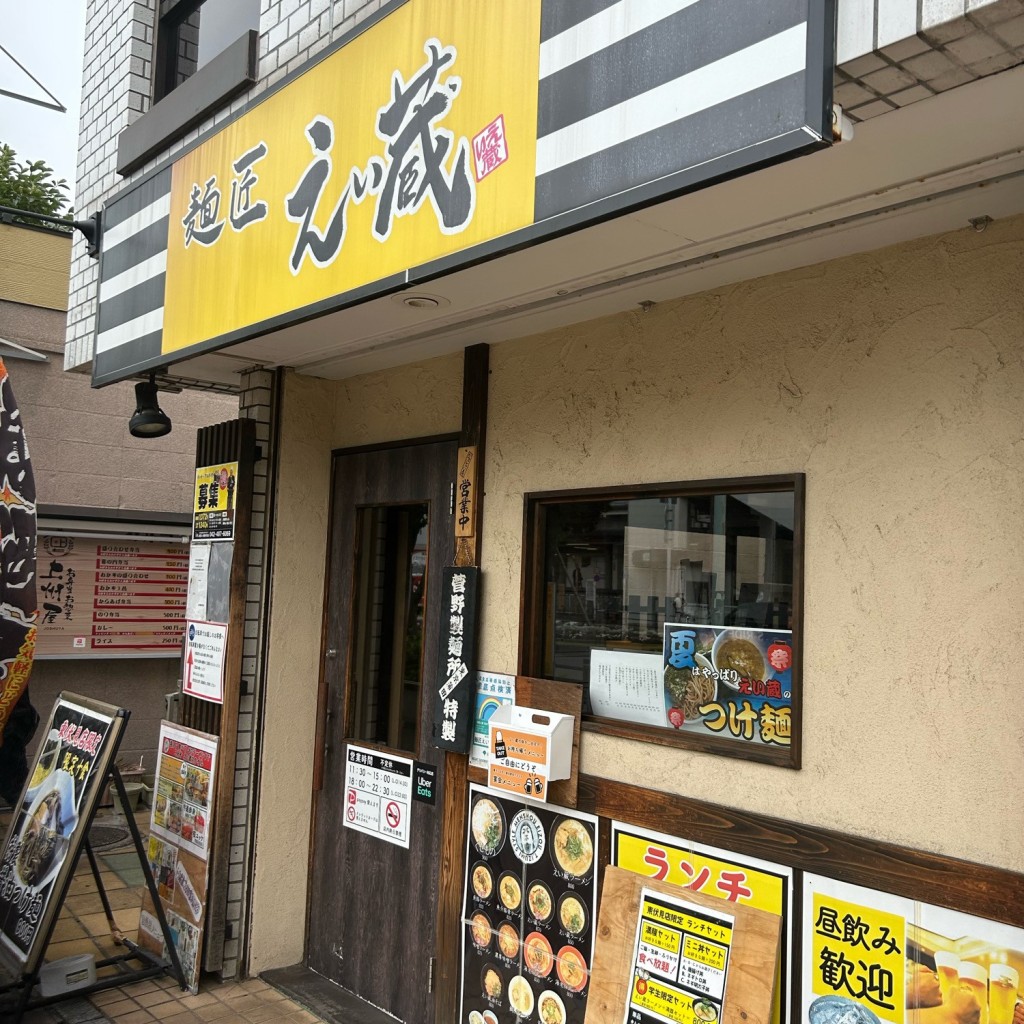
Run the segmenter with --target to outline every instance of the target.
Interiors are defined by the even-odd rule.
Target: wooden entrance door
[[[450,495],[458,442],[449,440],[335,456],[332,523],[325,637],[322,739],[324,754],[316,807],[307,953],[310,968],[409,1024],[429,1024],[434,1018],[430,981],[435,942],[443,798],[444,753],[430,746],[432,711],[429,690],[436,664],[442,567],[452,563],[454,548]],[[436,803],[411,802],[408,849],[346,826],[351,794],[346,792],[346,767],[354,747],[436,765]]]

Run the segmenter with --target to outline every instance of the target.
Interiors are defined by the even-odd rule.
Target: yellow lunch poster
[[[771,1022],[779,1024],[793,1020],[790,976],[792,961],[793,871],[788,867],[616,821],[612,824],[611,864],[657,880],[672,883],[702,894],[717,897],[728,903],[742,903],[782,917],[780,956],[777,966]]]

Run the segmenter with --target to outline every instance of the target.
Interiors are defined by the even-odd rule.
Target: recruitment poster
[[[211,839],[212,811],[218,742],[217,738],[165,722],[161,724],[156,780],[147,853],[162,905],[186,981],[193,992],[198,990],[202,933],[205,921],[209,854]],[[139,945],[158,955],[165,955],[163,935],[150,896],[146,891],[143,901],[139,932]]]
[[[610,863],[647,877],[681,886],[691,891],[722,899],[726,903],[744,904],[780,916],[782,920],[780,954],[777,967],[771,1020],[773,1024],[786,1024],[793,1020],[790,971],[793,960],[793,870],[788,867],[613,820]]]
[[[55,704],[49,720],[39,723],[41,742],[20,805],[16,810],[0,860],[0,947],[18,966],[38,957],[37,940],[45,941],[44,929],[51,914],[60,909],[50,903],[59,898],[62,879],[72,868],[101,788],[121,730],[114,723],[119,709],[62,693]]]
[[[193,519],[193,541],[215,541],[232,540],[234,535],[235,500],[238,475],[238,462],[230,462],[196,468]]]
[[[584,1023],[593,952],[597,905],[596,853],[598,837],[598,819],[574,810],[540,805],[471,785],[463,917],[462,1010],[458,1020],[481,1024],[511,1021],[568,1024]]]
[[[807,873],[804,877],[803,922],[803,1020],[809,1024],[983,1024],[1019,1024],[1024,1017],[1024,930],[929,904]]]

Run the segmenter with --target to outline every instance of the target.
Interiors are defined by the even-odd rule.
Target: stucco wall
[[[533,490],[800,471],[807,473],[803,770],[798,772],[588,734],[583,744],[583,771],[1023,871],[1024,806],[1017,781],[1024,763],[1024,703],[1017,698],[1024,633],[1018,604],[1024,572],[1024,443],[1024,306],[1018,272],[1024,261],[1024,217],[968,230],[767,278],[492,348],[486,486],[481,667],[501,672],[516,670],[523,492]],[[260,834],[251,970],[297,961],[302,954],[309,810],[330,448],[458,429],[460,362],[451,358],[338,383],[290,379],[286,392]]]

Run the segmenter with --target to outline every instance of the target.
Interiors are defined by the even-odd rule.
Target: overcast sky
[[[0,96],[0,140],[14,148],[20,161],[43,160],[54,169],[56,178],[66,178],[74,196],[85,17],[85,0],[0,0],[0,44],[34,75],[68,109],[65,114],[6,96]],[[45,95],[4,53],[0,51],[0,89],[46,99]]]

